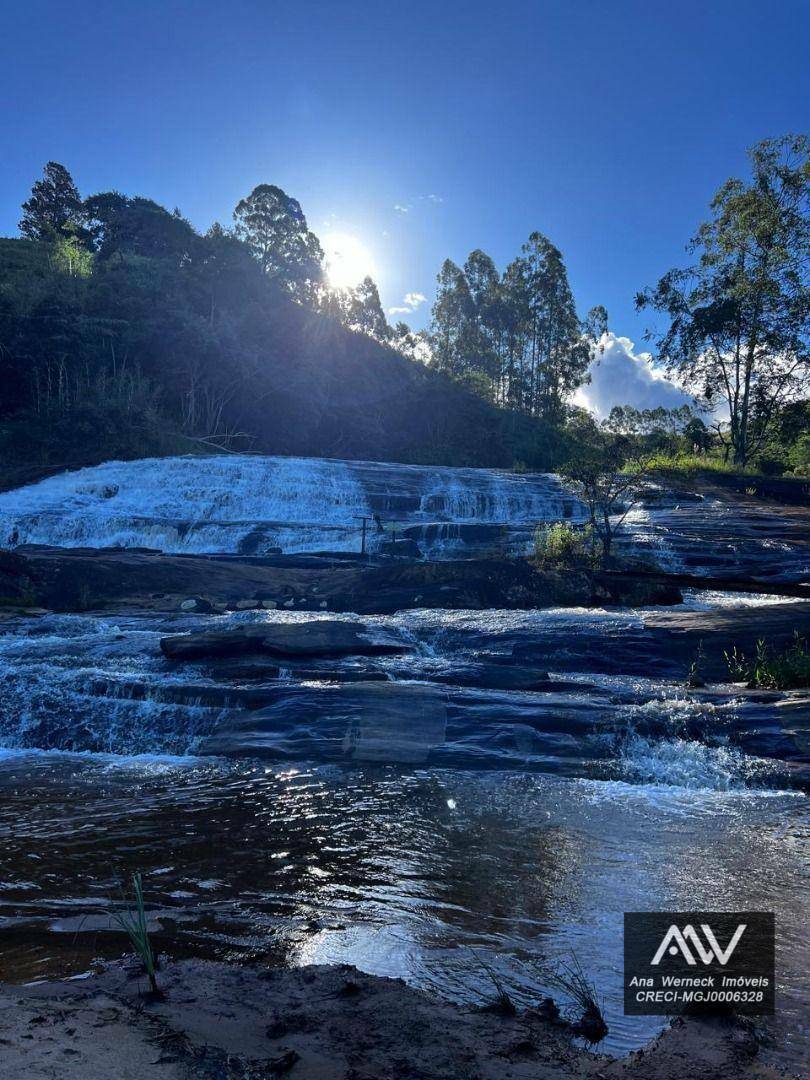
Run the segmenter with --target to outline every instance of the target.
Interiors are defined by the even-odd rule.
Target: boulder
[[[160,643],[161,650],[168,659],[191,660],[211,657],[259,654],[281,657],[365,655],[380,655],[404,652],[410,649],[408,644],[389,633],[375,631],[372,639],[370,629],[359,623],[344,621],[323,620],[303,623],[273,623],[240,627],[228,630],[197,633],[163,638]]]

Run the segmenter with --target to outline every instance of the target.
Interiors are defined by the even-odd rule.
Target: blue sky
[[[384,305],[400,307],[407,292],[426,296],[409,321],[423,325],[442,258],[460,260],[480,246],[504,266],[532,230],[544,232],[563,250],[580,310],[604,302],[614,330],[639,344],[645,322],[633,312],[633,293],[684,258],[684,246],[722,180],[745,171],[745,148],[760,138],[808,128],[810,4],[803,0],[765,2],[534,2],[282,3],[241,0],[189,3],[116,0],[115,4],[31,0],[4,6],[5,59],[0,72],[2,170],[0,174],[0,233],[15,234],[20,204],[48,158],[68,165],[84,194],[114,188],[177,206],[202,230],[218,219],[228,223],[234,204],[258,182],[276,183],[299,199],[316,234],[340,231],[357,238],[373,256]]]

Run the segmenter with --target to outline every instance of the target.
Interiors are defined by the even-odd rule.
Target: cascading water
[[[346,961],[453,995],[464,985],[476,1001],[492,993],[487,978],[476,992],[476,953],[494,970],[506,951],[522,958],[538,948],[551,960],[582,954],[606,1006],[613,1052],[639,1047],[656,1032],[656,1020],[623,1017],[616,977],[622,913],[626,910],[774,909],[787,949],[779,1021],[796,1031],[806,964],[798,838],[806,827],[806,803],[796,789],[806,771],[804,714],[761,700],[687,689],[670,653],[670,639],[645,610],[417,611],[361,619],[371,630],[398,633],[410,648],[404,655],[283,664],[276,679],[200,662],[170,663],[159,653],[161,636],[252,622],[327,619],[330,613],[258,611],[210,615],[129,610],[0,619],[0,838],[5,852],[0,921],[22,929],[18,979],[84,971],[101,955],[120,955],[121,941],[96,922],[99,896],[110,895],[110,869],[125,851],[144,873],[161,927],[161,949],[231,960],[287,948],[297,962]],[[357,551],[363,516],[372,546],[398,529],[430,556],[526,549],[538,521],[582,520],[582,508],[554,477],[357,462],[255,457],[199,457],[107,463],[0,495],[0,545],[145,546],[176,552]],[[800,575],[807,546],[776,547],[771,536],[781,523],[734,508],[723,515],[708,501],[639,509],[623,542],[672,555],[674,566]],[[427,726],[420,713],[438,700],[445,708],[442,733],[417,769],[346,757],[366,722],[378,742],[385,722],[374,698],[358,725],[356,688],[387,683],[411,708],[389,716],[391,748]],[[547,689],[499,681],[521,669],[532,679],[552,675]],[[710,600],[734,610],[738,596]]]
[[[363,518],[367,518],[367,546],[372,550],[391,535],[413,537],[429,555],[525,549],[537,522],[584,518],[583,508],[553,475],[520,476],[498,471],[303,458],[220,456],[207,458],[181,457],[109,463],[53,477],[28,487],[0,495],[0,547],[34,543],[63,546],[150,547],[169,552],[214,552],[260,554],[279,548],[286,553],[322,550],[358,551]]]

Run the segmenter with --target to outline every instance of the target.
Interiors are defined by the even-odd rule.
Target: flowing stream
[[[328,615],[255,611],[216,616],[133,611],[0,620],[0,957],[3,978],[21,980],[81,974],[125,948],[108,917],[122,871],[142,870],[157,948],[166,953],[273,964],[348,961],[460,1000],[483,1001],[493,992],[483,958],[524,1002],[543,988],[543,968],[575,956],[603,996],[610,1033],[602,1048],[616,1054],[644,1044],[664,1021],[622,1016],[622,914],[631,910],[730,909],[776,911],[778,996],[771,1055],[795,1068],[808,1047],[800,997],[808,959],[805,940],[806,732],[776,721],[773,704],[683,688],[655,634],[653,611],[553,609],[540,611],[417,611],[359,619],[374,633],[394,635],[409,647],[402,655],[319,663],[315,673],[288,667],[273,683],[203,662],[172,664],[159,653],[161,635],[248,622],[317,619]],[[555,479],[480,471],[286,459],[177,459],[101,465],[0,496],[0,543],[149,546],[171,551],[353,548],[357,517],[395,518],[432,555],[480,551],[486,542],[525,546],[536,522],[581,518],[581,508]],[[693,567],[721,556],[704,542],[712,510],[667,499],[637,514],[631,537]],[[752,559],[770,577],[806,575],[806,546],[742,511],[734,528],[723,518],[730,559]],[[548,689],[494,687],[492,677],[521,652],[552,676]],[[689,597],[693,608],[774,603],[774,597]],[[374,703],[379,686],[395,687],[383,715]]]

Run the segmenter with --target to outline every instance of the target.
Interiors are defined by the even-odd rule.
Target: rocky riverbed
[[[5,987],[12,1053],[28,1052],[31,1015],[55,1045],[35,1038],[37,1052],[75,1050],[66,1026],[100,1023],[102,1065],[64,1053],[65,1068],[102,1068],[104,1047],[132,1020],[133,1062],[146,1061],[153,1029],[192,1049],[165,1063],[166,1075],[260,1075],[287,1052],[281,1044],[252,1041],[253,1006],[245,1005],[242,1045],[207,1040],[190,1029],[195,1002],[252,1000],[254,977],[244,967],[294,973],[273,977],[283,1002],[310,965],[354,964],[369,975],[403,977],[435,1024],[479,1039],[481,1075],[609,1075],[657,1060],[651,1054],[618,1065],[527,1035],[535,1050],[511,1052],[512,1031],[479,1028],[442,1004],[483,1005],[493,996],[490,969],[524,1009],[554,988],[525,980],[525,969],[579,957],[604,1000],[609,1034],[598,1050],[621,1056],[648,1044],[665,1019],[624,1017],[621,1003],[621,916],[628,910],[774,910],[778,929],[779,1011],[765,1024],[757,1070],[773,1063],[796,1072],[808,1048],[802,988],[807,963],[802,877],[807,829],[808,699],[802,692],[764,692],[729,683],[724,651],[810,631],[805,519],[799,508],[728,503],[721,515],[697,496],[641,510],[627,549],[663,553],[666,573],[540,574],[516,550],[530,535],[529,517],[566,517],[566,495],[549,479],[433,477],[391,466],[392,495],[443,558],[318,551],[306,519],[321,489],[334,519],[384,498],[385,467],[349,472],[328,466],[300,490],[289,482],[287,536],[306,550],[263,554],[235,551],[267,509],[250,501],[266,479],[259,464],[218,466],[234,483],[224,500],[188,510],[197,524],[172,530],[165,524],[208,492],[196,465],[166,465],[178,489],[151,493],[137,513],[127,465],[107,471],[117,476],[60,478],[50,489],[3,496],[0,516],[16,538],[0,563],[0,841],[2,978],[14,984],[82,976],[79,982],[34,990]],[[131,869],[142,873],[156,946],[164,957],[171,1003],[134,1016],[131,991],[110,968],[98,981],[85,979],[125,951],[110,915],[121,881]],[[694,1025],[668,1031],[659,1073],[673,1077],[678,1054],[691,1055],[690,1075],[747,1075],[738,1035],[704,1027],[696,1044],[679,1042]],[[321,1018],[330,1040],[316,1047],[304,1031],[289,1048],[305,1062],[307,1053],[333,1054],[346,1072],[363,1051],[378,1076],[404,1053],[393,1033],[378,1058],[341,1013]],[[455,1068],[464,1045],[441,1044],[435,1068]],[[417,1006],[383,992],[380,1015]],[[505,549],[482,551],[484,525]],[[704,686],[686,686],[698,653]],[[198,550],[202,537],[220,537],[224,550]],[[331,968],[314,979],[361,981]],[[162,537],[165,550],[145,550],[139,542]],[[100,1022],[97,1009],[117,1009],[115,1022]],[[13,1058],[47,1071],[46,1058]],[[373,1013],[374,979],[362,983]],[[58,546],[124,541],[128,546]]]

